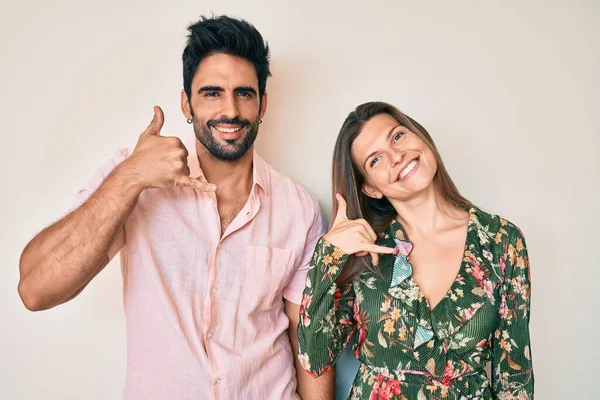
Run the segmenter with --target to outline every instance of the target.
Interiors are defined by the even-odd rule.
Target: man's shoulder
[[[81,189],[82,190],[94,191],[112,172],[115,168],[131,155],[131,149],[125,148],[119,148],[96,169],[96,171],[92,177],[88,182],[85,188]]]
[[[300,183],[278,170],[262,158],[261,160],[270,178],[270,192],[276,202],[285,201],[288,205],[290,207],[300,203],[303,207],[312,207],[316,212],[320,212],[320,208],[316,196],[312,193]]]

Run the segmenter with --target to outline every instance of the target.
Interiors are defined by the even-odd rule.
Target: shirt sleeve
[[[530,317],[530,272],[528,254],[524,237],[518,228],[514,227],[509,234],[508,242],[505,246],[505,252],[500,261],[505,266],[504,280],[501,290],[501,299],[499,309],[499,323],[493,338],[492,383],[494,399],[506,399],[511,398],[526,399],[533,399],[534,381],[530,343],[529,321]]]
[[[300,261],[283,293],[283,297],[294,304],[301,304],[303,291],[305,287],[306,279],[307,274],[315,247],[319,239],[325,232],[325,226],[323,217],[317,200],[313,198],[313,219],[310,230],[308,231]]]
[[[116,154],[101,167],[96,172],[90,181],[78,191],[75,201],[68,212],[65,215],[75,210],[91,197],[91,196],[101,185],[117,166],[129,156],[129,151],[126,149],[121,149],[116,152]],[[109,247],[108,254],[109,260],[113,258],[122,248],[125,244],[125,238],[124,227],[121,227],[117,232],[115,238]]]
[[[338,287],[336,281],[348,259],[348,255],[322,238],[318,243],[312,259],[306,282],[306,286],[300,308],[300,315],[298,327],[298,345],[299,359],[304,369],[315,378],[327,371],[336,364],[343,350],[352,337],[356,328],[354,317],[354,305],[355,295],[352,283]]]

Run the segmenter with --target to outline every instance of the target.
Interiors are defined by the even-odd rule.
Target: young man
[[[323,379],[320,385],[305,385],[309,378],[297,362],[297,322],[305,278],[315,245],[324,231],[317,200],[299,185],[277,172],[254,152],[253,144],[267,106],[266,82],[269,72],[269,50],[260,33],[247,22],[223,16],[203,19],[189,27],[188,43],[183,53],[183,89],[181,93],[182,112],[196,134],[186,145],[177,138],[160,136],[164,118],[161,108],[155,107],[153,121],[140,136],[134,151],[121,150],[79,194],[79,207],[37,235],[27,246],[21,256],[19,294],[29,310],[45,310],[75,298],[117,252],[121,252],[128,345],[128,359],[125,399],[294,399],[300,395],[307,399],[329,398],[333,391],[333,373]]]

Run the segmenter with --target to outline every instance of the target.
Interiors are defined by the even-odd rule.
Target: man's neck
[[[233,194],[239,195],[241,193],[249,194],[253,183],[253,159],[254,147],[249,148],[247,152],[241,157],[236,160],[230,161],[219,160],[212,156],[204,146],[200,142],[196,140],[196,152],[200,167],[207,181],[217,185],[217,196]]]

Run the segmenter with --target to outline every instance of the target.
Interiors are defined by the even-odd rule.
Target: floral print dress
[[[530,286],[528,257],[524,239],[519,229],[507,220],[487,213],[476,207],[471,207],[464,256],[457,276],[443,299],[432,310],[413,278],[409,255],[412,245],[400,223],[395,220],[378,238],[377,245],[398,248],[398,255],[380,255],[379,267],[366,269],[355,282],[338,287],[336,282],[349,256],[322,238],[317,245],[310,268],[300,310],[300,322],[298,327],[299,357],[304,368],[313,376],[318,376],[334,366],[353,334],[358,334],[354,355],[361,362],[348,399],[445,399],[449,400],[470,399],[533,399],[534,380],[531,357],[529,332]],[[489,360],[492,365],[491,383],[484,369]]]

